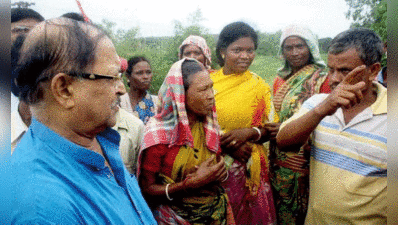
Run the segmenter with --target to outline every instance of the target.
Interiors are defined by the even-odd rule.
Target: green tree
[[[190,35],[195,35],[203,37],[206,41],[212,53],[212,67],[217,68],[214,58],[215,54],[215,40],[214,35],[209,34],[209,30],[202,25],[203,21],[207,20],[203,16],[201,9],[197,8],[196,10],[189,14],[184,23],[177,20],[174,21],[174,37],[150,38],[145,38],[145,42],[146,44],[140,54],[146,56],[151,62],[152,69],[154,75],[150,91],[155,94],[157,93],[172,64],[178,61],[178,52],[179,47],[183,41],[185,39]]]
[[[113,40],[111,41],[116,41],[114,40],[115,36],[115,29],[116,23],[108,20],[107,19],[103,19],[100,24],[97,24],[97,26],[98,26]]]
[[[349,7],[347,14],[346,12],[346,17],[353,20],[352,27],[365,27],[370,28],[377,32],[383,40],[387,40],[387,0],[345,0]]]
[[[32,2],[19,1],[19,2],[12,3],[11,5],[12,7],[21,8],[28,8],[36,4]]]
[[[133,53],[140,49],[142,49],[144,43],[142,39],[138,39],[139,29],[140,28],[136,27],[128,30],[126,30],[118,29],[115,35],[114,34],[114,39],[115,47],[119,55],[123,57],[128,57],[132,56]]]
[[[97,25],[111,38],[119,55],[125,58],[131,56],[135,52],[141,48],[143,44],[143,40],[138,38],[139,32],[139,27],[134,27],[127,30],[121,29],[116,29],[117,24],[115,22],[104,19],[103,19],[101,23]]]
[[[327,53],[328,51],[328,49],[332,40],[332,38],[329,37],[325,38],[319,39],[318,43],[319,42],[320,53],[323,54]]]
[[[279,52],[279,44],[282,32],[278,31],[274,33],[258,33],[258,43],[257,54],[267,56],[277,56]]]
[[[169,45],[168,49],[169,53],[167,57],[170,60],[171,64],[178,60],[178,49],[182,42],[190,35],[195,35],[203,37],[206,41],[208,45],[211,50],[213,59],[215,55],[215,41],[213,36],[209,34],[209,30],[201,24],[206,20],[203,16],[201,9],[197,8],[196,10],[189,14],[187,18],[186,17],[187,24],[184,25],[181,21],[175,20],[174,23],[174,37],[169,41]],[[216,66],[216,64],[212,62],[212,66]]]

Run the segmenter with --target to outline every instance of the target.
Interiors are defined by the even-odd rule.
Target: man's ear
[[[76,82],[76,79],[64,73],[59,73],[55,75],[51,81],[51,92],[53,96],[53,97],[58,103],[59,104],[68,109],[74,106],[75,102],[73,97],[74,91],[73,87],[73,83]]]
[[[370,72],[371,73],[369,77],[370,82],[371,81],[374,81],[376,78],[381,68],[381,64],[378,62],[376,63],[372,64],[374,65],[369,66]]]

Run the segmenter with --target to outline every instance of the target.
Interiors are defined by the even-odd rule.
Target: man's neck
[[[96,137],[99,132],[100,134],[101,128],[91,129],[96,131],[87,132],[88,127],[80,124],[77,126],[83,127],[87,130],[78,130],[73,126],[67,124],[78,124],[75,122],[69,121],[68,123],[67,119],[58,119],[63,117],[58,117],[57,116],[58,120],[54,119],[49,114],[45,115],[45,112],[38,114],[34,113],[36,119],[52,130],[56,133],[70,141],[74,143],[99,154],[105,159],[105,167],[106,165],[113,174],[113,171],[107,158],[101,146]],[[51,112],[51,110],[41,110],[43,111],[47,111]]]
[[[39,110],[32,108],[32,113],[35,118],[40,122],[56,133],[70,141],[76,144],[91,150],[100,153],[102,156],[102,151],[99,147],[99,145],[96,139],[97,134],[101,132],[102,129],[97,128],[90,129],[89,125],[85,125],[78,122],[69,120],[70,117],[63,116],[64,114],[58,111],[57,117],[49,107],[45,110]],[[83,128],[85,129],[78,129],[75,127]],[[78,124],[78,126],[75,125]]]
[[[20,101],[18,105],[18,112],[22,120],[27,127],[29,127],[31,123],[31,112],[28,104],[24,102]]]

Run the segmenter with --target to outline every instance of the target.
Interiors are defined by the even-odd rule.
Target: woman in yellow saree
[[[234,224],[234,220],[227,195],[221,185],[228,177],[221,152],[219,138],[220,132],[216,117],[214,102],[213,85],[208,72],[203,65],[193,59],[182,59],[173,65],[159,91],[159,95],[161,106],[154,117],[147,123],[140,155],[139,167],[139,181],[145,198],[154,211],[155,218],[159,224],[210,224],[219,225]]]
[[[226,156],[225,160],[229,171],[229,178],[223,185],[228,193],[234,216],[237,224],[276,224],[275,208],[269,180],[268,159],[267,149],[262,143],[276,136],[278,125],[274,123],[278,120],[271,101],[271,91],[269,85],[261,78],[248,70],[254,58],[257,45],[257,34],[250,26],[242,22],[238,22],[227,25],[221,32],[216,49],[217,57],[222,68],[210,74],[214,84],[214,88],[218,121],[224,134],[221,138],[221,145],[223,149],[230,157]]]

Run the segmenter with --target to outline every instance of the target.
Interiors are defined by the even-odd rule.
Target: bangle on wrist
[[[227,171],[227,176],[220,182],[224,182],[228,179],[229,175],[228,170]]]
[[[257,127],[252,127],[252,129],[256,130],[258,133],[258,138],[255,140],[253,141],[255,142],[259,141],[261,138],[262,137],[260,129]]]
[[[168,200],[172,201],[173,199],[172,197],[171,199],[168,193],[168,188],[170,185],[171,184],[167,184],[165,189],[165,193]]]

